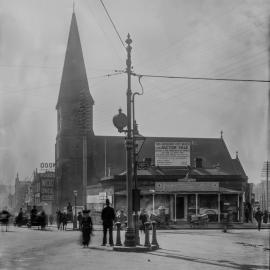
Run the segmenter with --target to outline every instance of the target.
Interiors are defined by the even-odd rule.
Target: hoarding
[[[158,166],[163,167],[161,166],[168,167],[172,166],[175,167],[182,166],[186,166],[190,165],[190,143],[188,142],[155,142],[155,166]]]

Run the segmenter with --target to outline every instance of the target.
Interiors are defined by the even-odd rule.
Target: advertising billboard
[[[186,166],[190,165],[190,143],[188,142],[155,142],[155,166],[158,166],[163,167],[161,166],[168,167],[172,166],[175,167],[182,166]]]

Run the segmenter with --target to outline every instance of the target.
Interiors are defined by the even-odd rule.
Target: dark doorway
[[[184,197],[176,197],[176,219],[183,219],[184,217]]]

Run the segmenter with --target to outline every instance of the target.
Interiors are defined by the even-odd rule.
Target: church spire
[[[77,23],[76,16],[73,9],[72,17],[69,34],[67,47],[66,51],[64,64],[60,88],[56,109],[58,109],[61,104],[66,104],[70,102],[79,102],[80,91],[84,88],[87,93],[87,96],[90,101],[91,105],[93,105],[94,101],[89,91],[89,89],[86,71],[80,39],[79,34]]]

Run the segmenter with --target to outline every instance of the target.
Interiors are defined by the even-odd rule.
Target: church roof
[[[190,138],[168,137],[147,137],[140,152],[139,160],[146,158],[151,159],[151,163],[154,164],[155,158],[155,142],[189,142],[191,145],[191,149],[190,158],[192,170],[191,175],[204,176],[240,176],[246,178],[244,171],[240,162],[242,170],[235,166],[235,162],[231,157],[223,139],[221,138]],[[106,165],[107,169],[110,168],[110,175],[115,175],[123,173],[125,170],[125,161],[126,155],[125,150],[124,137],[110,136],[95,136],[95,153],[96,151],[95,159],[97,167],[97,171],[98,177],[104,177],[105,160],[106,158]],[[149,171],[148,173],[155,175],[185,175],[187,172],[186,168],[176,167],[154,167],[151,168],[155,171]],[[197,157],[201,158],[203,162],[202,168],[195,168],[195,161]]]
[[[61,81],[59,94],[57,103],[56,108],[58,108],[60,104],[70,101],[74,102],[79,100],[80,92],[85,90],[87,100],[93,105],[94,101],[90,93],[88,83],[86,71],[80,39],[79,34],[75,13],[73,13],[70,28],[65,58]]]

